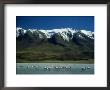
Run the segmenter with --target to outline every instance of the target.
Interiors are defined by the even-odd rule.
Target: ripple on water
[[[94,74],[94,64],[69,64],[63,63],[65,64],[61,63],[17,63],[16,70],[16,74]]]

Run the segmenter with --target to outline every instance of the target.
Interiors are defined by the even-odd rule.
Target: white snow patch
[[[90,38],[93,39],[95,38],[93,36],[94,32],[85,30],[84,30],[79,30]]]
[[[79,36],[81,38],[85,38],[80,35]]]
[[[43,38],[43,36],[37,31],[41,31],[40,32],[44,33],[44,34],[47,38],[51,38],[53,34],[56,34],[54,33],[61,35],[62,36],[64,40],[68,41],[73,38],[74,33],[76,33],[80,31],[75,29],[69,28],[63,28],[59,29],[53,29],[49,30],[39,29],[40,30],[36,29],[27,29],[33,33],[34,32],[38,32],[39,34],[39,38]],[[85,30],[80,30],[82,34],[83,33],[89,37],[89,38],[94,39],[94,38],[93,36],[94,32]],[[23,30],[23,31],[25,34],[27,30],[23,29],[19,27],[15,29],[17,30],[17,31],[16,35],[19,36],[19,30]],[[68,36],[69,34],[73,36],[71,38]],[[82,37],[80,34],[79,37],[83,38],[85,37]]]
[[[40,34],[39,33],[39,38],[43,38],[44,37]]]

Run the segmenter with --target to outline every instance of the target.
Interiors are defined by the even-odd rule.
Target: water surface
[[[68,63],[17,63],[16,66],[16,74],[94,74],[94,64],[78,64],[74,63],[76,64]]]

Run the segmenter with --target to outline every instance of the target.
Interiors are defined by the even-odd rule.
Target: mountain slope
[[[83,30],[77,30],[70,28],[55,29],[49,30],[44,30],[30,29],[26,30],[21,28],[17,28],[16,31],[16,38],[17,56],[17,61],[19,62],[23,60],[29,60],[33,61],[40,60],[80,60],[93,59],[94,57],[94,32]]]

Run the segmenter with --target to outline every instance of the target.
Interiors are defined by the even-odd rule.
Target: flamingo
[[[84,71],[86,70],[86,67],[81,67],[81,70]]]
[[[90,67],[87,67],[87,69],[90,69]]]

